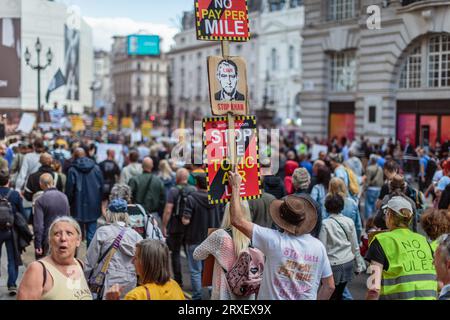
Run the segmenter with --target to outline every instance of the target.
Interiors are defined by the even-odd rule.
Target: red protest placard
[[[207,118],[203,119],[204,138],[205,150],[207,162],[208,198],[210,203],[213,204],[228,202],[231,197],[231,189],[228,182],[229,172],[231,169],[231,162],[228,156],[228,141],[227,127],[228,123],[226,117],[219,117],[217,118]],[[261,187],[259,165],[258,145],[256,129],[256,120],[254,116],[237,116],[235,119],[235,127],[237,163],[237,167],[242,179],[242,183],[240,193],[241,199],[246,200],[256,199],[260,197],[261,193]]]
[[[195,0],[197,39],[200,40],[217,40],[238,41],[243,42],[248,41],[250,37],[247,0]]]

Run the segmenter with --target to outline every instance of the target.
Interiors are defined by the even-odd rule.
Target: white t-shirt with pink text
[[[254,224],[253,233],[252,245],[256,248],[260,249],[265,255],[266,259],[264,267],[263,278],[258,296],[258,300],[316,300],[319,287],[322,279],[332,275],[332,271],[325,248],[319,240],[308,234],[296,236],[255,225]]]

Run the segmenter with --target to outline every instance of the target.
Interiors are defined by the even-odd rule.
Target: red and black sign
[[[207,161],[208,198],[210,203],[214,204],[228,202],[231,197],[231,189],[229,185],[229,171],[232,169],[230,157],[228,155],[228,124],[226,116],[216,118],[207,118],[203,119],[204,136],[205,150]],[[245,200],[256,199],[260,197],[261,193],[261,182],[260,177],[258,147],[256,124],[256,118],[253,116],[237,116],[235,119],[235,130],[237,162],[238,171],[242,178],[242,183],[240,191],[241,199]]]
[[[244,42],[249,40],[250,38],[247,0],[195,0],[196,14],[196,18],[197,40],[210,40],[221,41],[223,40]]]

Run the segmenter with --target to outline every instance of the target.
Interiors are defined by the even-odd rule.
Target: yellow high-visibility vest
[[[406,228],[402,228],[387,232],[378,234],[373,238],[378,240],[386,256],[389,263],[389,268],[387,271],[383,270],[381,285],[380,300],[435,300],[437,296],[437,290],[438,286],[436,278],[436,273],[433,261],[433,255],[432,250],[425,237]]]

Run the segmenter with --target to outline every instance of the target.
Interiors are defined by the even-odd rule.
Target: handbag
[[[90,273],[88,280],[88,285],[95,300],[101,300],[103,296],[104,286],[106,277],[106,273],[108,269],[110,261],[115,253],[119,247],[121,241],[126,231],[126,228],[123,228],[112,244],[98,260],[95,266]],[[101,269],[95,277],[93,275],[98,266],[103,259],[106,259]]]
[[[349,238],[347,233],[345,229],[339,221],[332,217],[329,218],[331,219],[337,223],[344,232],[345,235],[347,239],[350,243],[352,247],[353,255],[354,253],[355,257],[353,261],[354,269],[354,271],[358,273],[362,272],[366,270],[366,265],[364,260],[361,256],[360,254],[356,254],[359,249],[360,248],[353,248],[353,245]]]

